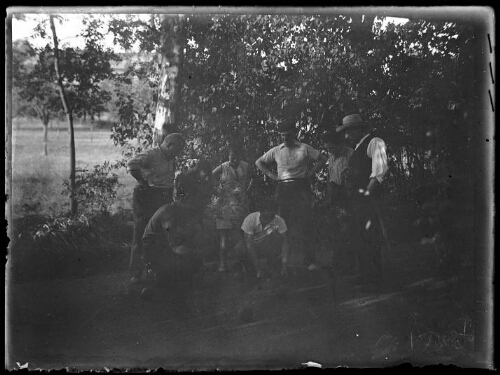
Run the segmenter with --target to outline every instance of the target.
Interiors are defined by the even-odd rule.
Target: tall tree
[[[38,54],[28,41],[15,41],[13,44],[13,72],[14,90],[13,94],[16,99],[15,116],[22,116],[34,118],[39,118],[42,123],[44,128],[43,147],[43,155],[48,156],[48,136],[49,122],[53,116],[60,112],[61,108],[60,100],[56,95],[56,90],[51,75],[51,61],[44,59],[45,53]]]
[[[75,117],[84,118],[89,116],[91,120],[105,110],[105,104],[111,100],[111,93],[101,87],[101,81],[112,79],[120,80],[120,76],[113,71],[110,61],[121,61],[120,57],[108,48],[104,48],[102,44],[103,35],[101,29],[103,22],[89,15],[83,19],[84,30],[81,35],[85,42],[84,49],[60,46],[55,26],[56,19],[62,22],[62,18],[54,14],[49,17],[39,18],[35,31],[42,38],[53,38],[53,46],[49,42],[42,48],[33,49],[28,43],[16,43],[14,47],[18,58],[13,69],[16,87],[25,105],[25,113],[34,113],[43,120],[46,135],[48,128],[49,118],[55,114],[64,111],[68,121],[68,130],[70,134],[70,176],[69,180],[70,206],[71,213],[76,213],[78,207],[75,195],[76,164],[75,145],[73,122]],[[50,26],[51,34],[46,31]]]
[[[155,123],[155,129],[154,142],[157,143],[161,142],[162,127],[165,123],[170,124],[174,124],[179,121],[179,115],[180,93],[179,80],[181,76],[184,50],[186,43],[184,31],[184,21],[182,15],[164,15],[162,23],[163,28],[161,40],[162,42],[161,52],[162,56],[162,68],[160,82],[160,89],[158,95]]]
[[[70,211],[74,216],[77,212],[77,202],[75,194],[76,186],[75,181],[76,167],[75,144],[73,120],[73,112],[71,107],[68,102],[59,67],[59,45],[54,22],[54,16],[50,15],[50,26],[52,31],[54,46],[54,65],[57,82],[61,100],[68,122],[70,137],[70,174],[69,178],[70,196]]]

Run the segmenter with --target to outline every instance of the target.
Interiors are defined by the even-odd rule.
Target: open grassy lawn
[[[49,131],[48,155],[44,157],[43,138],[43,126],[39,124],[30,124],[25,122],[18,128],[13,125],[12,154],[12,174],[13,192],[12,201],[14,218],[34,213],[55,214],[68,209],[69,203],[67,196],[63,195],[63,181],[69,178],[70,165],[69,146],[69,134],[63,122],[58,132],[55,124]],[[113,145],[109,130],[95,130],[91,132],[88,126],[76,125],[75,134],[76,168],[91,168],[95,165],[103,163],[107,160],[113,162],[122,158],[122,149]],[[119,188],[117,200],[109,203],[112,210],[120,207],[129,209],[134,180],[123,168],[115,172],[119,175],[119,182],[124,185]]]

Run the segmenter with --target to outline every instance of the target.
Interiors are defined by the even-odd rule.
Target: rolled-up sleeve
[[[288,228],[285,222],[280,216],[276,217],[276,221],[278,229],[278,233],[282,234],[286,233]]]
[[[247,234],[252,235],[253,235],[254,232],[253,217],[255,215],[249,214],[244,220],[241,226],[242,231]]]
[[[313,160],[317,160],[320,155],[320,152],[311,146],[310,145],[306,145],[307,153],[310,159],[311,158]]]
[[[381,183],[388,170],[387,156],[386,151],[386,147],[385,143],[382,139],[375,137],[370,142],[367,149],[367,156],[372,159],[372,172],[369,178],[375,178]]]
[[[263,163],[268,164],[269,164],[276,161],[276,157],[275,153],[276,151],[276,147],[273,148],[269,150],[261,156],[258,160],[261,160]]]

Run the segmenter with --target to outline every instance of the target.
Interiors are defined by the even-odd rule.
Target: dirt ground
[[[291,273],[286,279],[276,278],[253,284],[243,282],[230,273],[223,275],[216,273],[215,264],[207,264],[207,271],[197,277],[194,294],[188,300],[188,309],[180,309],[169,291],[159,291],[149,300],[140,299],[141,287],[129,285],[125,272],[80,278],[11,285],[7,297],[8,324],[7,364],[10,369],[28,365],[28,369],[125,369],[212,370],[223,370],[303,368],[309,360],[327,368],[340,366],[359,367],[388,367],[408,362],[417,366],[443,363],[466,367],[474,366],[471,320],[473,313],[472,274],[461,280],[444,281],[436,277],[436,256],[432,247],[416,244],[395,244],[384,250],[384,281],[378,289],[372,284],[362,285],[355,276],[338,276],[334,282],[330,276],[331,255],[327,252],[320,253],[320,270],[312,271],[299,267],[301,255],[292,257]],[[246,308],[247,317],[240,314]]]

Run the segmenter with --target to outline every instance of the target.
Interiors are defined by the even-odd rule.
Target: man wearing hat
[[[268,151],[255,162],[256,166],[267,176],[277,182],[276,197],[278,208],[278,215],[283,218],[289,227],[296,225],[300,227],[302,234],[302,245],[304,253],[304,262],[311,271],[316,269],[315,249],[312,245],[311,210],[311,191],[309,180],[326,164],[327,158],[311,146],[296,140],[297,132],[294,122],[285,122],[280,125],[278,129],[283,142]],[[277,166],[277,173],[272,172],[268,167],[274,161]],[[310,168],[310,162],[315,162]]]
[[[349,161],[349,165],[346,176],[346,188],[349,198],[352,216],[352,230],[351,234],[354,247],[358,253],[361,276],[367,280],[380,280],[381,275],[381,257],[382,229],[379,214],[380,186],[388,169],[385,141],[370,133],[369,124],[363,121],[359,114],[344,116],[342,124],[335,131],[340,132],[345,132],[346,139],[350,140],[356,145],[353,153]]]

